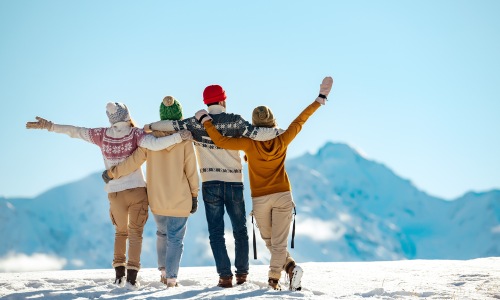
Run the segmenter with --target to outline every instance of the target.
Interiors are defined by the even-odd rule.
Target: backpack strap
[[[256,243],[255,232],[254,217],[252,212],[252,219],[253,235],[253,246],[254,258],[256,261],[257,257],[257,252]]]
[[[296,209],[294,206],[293,219],[292,235],[291,244],[291,248],[294,248],[294,244],[295,230],[295,219],[296,213]]]

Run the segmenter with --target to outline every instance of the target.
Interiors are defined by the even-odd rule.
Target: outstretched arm
[[[65,134],[73,138],[78,138],[90,143],[97,144],[99,145],[101,141],[99,138],[100,134],[93,134],[106,129],[102,128],[91,129],[82,127],[78,127],[70,125],[62,125],[56,124],[43,118],[36,116],[36,122],[26,122],[26,129],[44,129],[52,132]]]
[[[308,119],[320,106],[325,104],[328,96],[331,90],[333,83],[333,77],[325,77],[320,85],[320,91],[318,96],[314,102],[304,109],[298,117],[293,121],[285,132],[281,136],[286,145],[290,144],[291,142],[297,135],[301,130],[304,124]]]

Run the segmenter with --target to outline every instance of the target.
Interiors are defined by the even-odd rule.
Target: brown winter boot
[[[279,284],[279,280],[274,278],[269,278],[268,280],[268,284],[271,289],[281,291],[281,285]]]
[[[117,266],[119,267],[115,267],[115,272],[116,276],[115,279],[114,284],[123,287],[125,284],[125,266]]]
[[[245,283],[247,279],[247,275],[249,274],[245,273],[242,273],[244,274],[236,274],[236,284],[239,285]]]
[[[233,287],[232,282],[232,276],[220,276],[219,281],[217,286],[220,287],[226,288],[230,288]]]

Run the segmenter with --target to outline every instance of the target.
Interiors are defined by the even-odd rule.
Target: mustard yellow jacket
[[[225,137],[220,134],[211,121],[204,122],[204,126],[212,141],[219,147],[231,150],[243,150],[247,156],[250,185],[252,198],[280,192],[291,191],[290,183],[285,168],[285,163],[287,147],[301,130],[303,125],[312,114],[320,107],[320,103],[314,101],[292,122],[286,131],[272,140],[264,141],[256,141],[245,137],[239,138]]]

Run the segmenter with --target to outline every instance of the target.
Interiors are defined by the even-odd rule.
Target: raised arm
[[[328,96],[331,90],[333,83],[333,77],[325,77],[320,85],[320,91],[318,96],[313,103],[306,107],[297,118],[293,121],[285,132],[280,136],[287,146],[297,135],[301,130],[303,125],[308,119],[320,106],[325,104]]]

